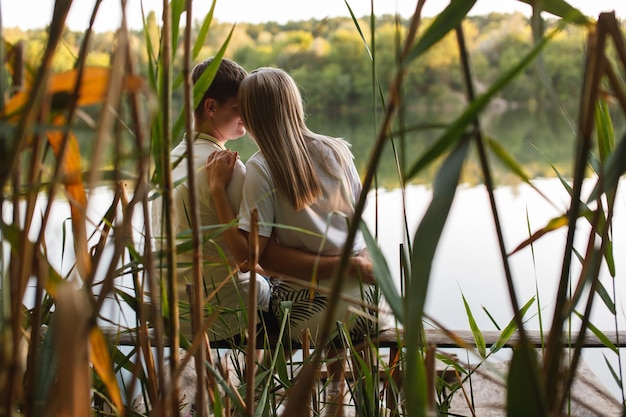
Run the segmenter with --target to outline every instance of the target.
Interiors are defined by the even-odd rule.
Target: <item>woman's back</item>
[[[321,187],[321,193],[312,204],[299,210],[295,209],[288,197],[278,187],[272,176],[266,158],[260,152],[252,156],[246,165],[247,174],[244,182],[242,204],[240,210],[240,229],[249,230],[249,213],[252,208],[258,209],[259,235],[267,237],[274,231],[279,242],[283,245],[326,255],[337,255],[341,253],[346,242],[350,220],[354,214],[356,200],[359,198],[361,186],[357,171],[353,164],[344,169],[340,165],[335,154],[329,149],[323,149],[326,145],[311,146],[311,159]],[[352,252],[358,252],[365,247],[360,234],[352,246]],[[342,171],[343,175],[337,176],[328,172],[328,165]]]

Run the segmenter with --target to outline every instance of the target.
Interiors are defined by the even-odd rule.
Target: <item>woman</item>
[[[264,251],[271,237],[275,237],[280,245],[304,250],[321,255],[337,255],[342,253],[354,213],[355,203],[361,193],[361,184],[348,143],[344,140],[315,133],[308,129],[304,120],[304,111],[298,87],[292,78],[283,70],[274,68],[260,68],[250,73],[241,84],[238,96],[238,104],[242,122],[261,150],[247,161],[239,218],[239,229],[244,232],[228,231],[227,244],[240,264],[248,258],[247,235],[251,230],[251,211],[256,208],[258,215],[259,263],[262,268],[270,271],[290,260],[277,258]],[[298,341],[304,329],[310,329],[314,340],[321,321],[325,319],[328,296],[324,288],[330,288],[332,275],[321,276],[312,271],[310,282],[321,289],[311,296],[310,285],[283,281],[273,282],[270,310],[279,318],[281,302],[291,301],[290,327],[292,338]],[[224,190],[228,183],[229,173],[237,158],[236,153],[225,151],[209,156],[207,167],[210,188],[221,222],[231,222],[234,216],[227,203]],[[378,324],[373,311],[342,299],[333,320],[345,323],[353,338],[362,339],[365,334],[373,335],[391,326],[385,323]],[[343,295],[365,301],[369,305],[378,306],[373,285],[351,277],[342,284]],[[365,250],[365,242],[358,234],[350,250],[355,255]],[[335,381],[341,385],[342,365],[332,365]],[[357,315],[353,310],[366,310]]]

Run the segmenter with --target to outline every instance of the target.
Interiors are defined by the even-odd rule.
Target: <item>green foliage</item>
[[[335,18],[278,24],[273,22],[255,24],[239,23],[235,26],[214,20],[210,12],[194,25],[192,37],[195,41],[192,56],[197,60],[216,54],[228,38],[228,46],[225,55],[236,60],[249,70],[262,66],[278,66],[288,70],[301,87],[311,122],[324,127],[324,132],[343,137],[354,145],[357,165],[364,168],[368,161],[365,150],[371,145],[371,133],[375,127],[369,117],[374,102],[368,53],[351,21],[345,18]],[[407,72],[403,85],[403,93],[412,102],[405,111],[408,120],[420,120],[426,111],[444,123],[449,121],[452,111],[463,105],[463,88],[454,34],[443,31],[444,36],[424,53],[418,65],[407,66]],[[465,17],[462,22],[473,66],[476,86],[481,91],[514,65],[521,54],[531,49],[533,42],[528,19],[520,14],[487,15]],[[584,47],[584,29],[579,26],[568,26],[543,50],[542,57],[561,104],[577,102],[582,78]],[[517,109],[516,113],[529,112],[535,119],[544,119],[547,112],[560,112],[559,106],[541,85],[541,78],[534,66],[529,65],[497,93],[492,100],[505,109]],[[524,161],[537,156],[523,141],[513,139],[524,135],[535,143],[563,169],[569,169],[569,147],[557,145],[553,138],[563,139],[569,132],[551,131],[557,128],[550,117],[539,125],[519,124],[522,119],[502,121],[503,128],[499,128],[500,118],[493,119],[493,130],[509,133],[515,144],[506,144],[513,156]],[[375,53],[377,77],[384,83],[390,83],[397,67],[398,39],[406,35],[408,24],[406,19],[395,21],[392,16],[376,16],[375,45],[370,53]],[[158,59],[160,31],[155,13],[147,15],[145,30],[131,33],[131,43],[140,72],[150,78],[158,73],[154,66]],[[109,65],[114,33],[92,33],[87,61],[97,65]],[[26,60],[35,65],[45,44],[46,36],[44,30],[24,32],[12,28],[11,39],[27,39]],[[64,68],[70,68],[83,34],[66,32],[63,49],[55,61]],[[406,143],[420,153],[436,133],[432,128],[406,131]],[[378,168],[381,185],[395,187],[402,183],[393,166],[385,158]],[[182,49],[180,36],[174,46],[173,75],[181,76]],[[172,92],[172,109],[182,109],[182,90],[176,86]],[[247,158],[254,152],[254,145],[241,141],[234,146]],[[361,17],[358,21],[367,40],[371,35],[368,20]],[[431,182],[433,171],[422,173],[410,182]],[[80,147],[86,149],[93,140],[84,134],[79,134]],[[422,25],[424,33],[431,27],[434,19],[427,17]],[[548,27],[555,25],[556,21],[552,19],[545,22]],[[502,116],[514,119],[513,110]],[[512,122],[518,128],[514,135],[511,130]],[[539,126],[547,126],[546,130],[538,131]],[[471,182],[480,182],[481,178],[473,178]],[[209,24],[211,36],[206,36]],[[567,112],[576,112],[568,106]]]
[[[347,18],[332,18],[325,21],[310,20],[279,25],[275,23],[237,24],[225,55],[234,59],[248,69],[264,66],[279,66],[290,72],[306,93],[309,111],[335,113],[337,109],[359,109],[363,111],[371,106],[369,65],[361,40]],[[519,14],[466,17],[460,9],[459,19],[463,18],[478,83],[488,85],[503,71],[511,67],[521,53],[531,47],[532,41],[527,18]],[[420,66],[411,66],[404,87],[405,94],[421,102],[435,103],[447,95],[463,93],[456,74],[458,58],[454,46],[454,37],[451,33],[440,42],[429,41],[430,35],[426,30],[413,53],[428,52],[420,60]],[[582,29],[574,25],[549,45],[544,54],[546,65],[564,102],[577,100],[576,92],[581,83],[583,50],[581,46]],[[381,80],[389,81],[394,71],[397,54],[396,35],[405,36],[408,21],[401,19],[399,28],[389,16],[380,16],[376,28],[376,67]],[[225,22],[211,21],[209,13],[194,29],[194,39],[205,39],[194,46],[193,56],[202,58],[216,54],[231,32],[233,25]],[[532,100],[543,100],[541,89],[524,88],[538,83],[536,73],[530,69],[500,93],[503,99],[523,105]],[[152,11],[147,20],[146,32],[133,32],[133,43],[140,68],[147,69],[146,52],[153,55],[158,42],[156,17]],[[12,28],[11,40],[23,39],[28,41],[27,61],[34,63],[38,60],[46,38],[44,30],[24,32]],[[113,33],[94,33],[91,42],[90,55],[99,56],[98,62],[111,53]],[[66,51],[74,51],[74,55],[58,56],[59,65],[70,68],[81,37],[78,32],[69,32],[64,42]],[[425,24],[430,28],[440,27],[433,19],[425,19]],[[458,2],[463,9],[471,7],[472,2]],[[443,15],[449,28],[455,22]],[[366,19],[358,19],[362,26],[369,28]],[[179,60],[182,49],[178,46],[175,50]],[[211,37],[205,37],[210,22]],[[443,34],[449,32],[443,27]]]

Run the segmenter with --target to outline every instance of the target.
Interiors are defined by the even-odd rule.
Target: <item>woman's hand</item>
[[[226,188],[232,178],[235,164],[238,158],[238,153],[228,150],[224,150],[220,151],[216,151],[208,156],[206,165],[207,177],[210,189],[213,190],[220,188]]]

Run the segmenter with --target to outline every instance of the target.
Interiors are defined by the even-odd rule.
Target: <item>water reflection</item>
[[[426,311],[450,329],[467,328],[467,321],[461,295],[465,296],[475,312],[478,324],[494,331],[493,323],[480,311],[483,306],[497,319],[500,326],[504,327],[512,315],[502,262],[499,251],[493,218],[486,190],[483,186],[459,187],[434,260]],[[551,199],[553,206],[527,184],[499,187],[495,192],[497,208],[502,225],[506,248],[509,252],[529,236],[529,228],[534,231],[546,225],[549,220],[565,212],[568,206],[568,194],[557,179],[543,179],[534,181],[535,186]],[[549,323],[561,269],[566,231],[565,227],[543,237],[531,247],[527,248],[509,257],[519,302],[521,306],[536,294],[536,284],[544,312],[544,326]],[[363,217],[372,231],[377,231],[381,248],[400,289],[399,246],[407,243],[403,231],[401,192],[397,190],[378,192],[378,223],[375,217],[374,193],[370,194],[370,201]],[[430,201],[431,191],[428,186],[411,186],[406,189],[406,209],[408,226],[412,237]],[[626,260],[619,256],[625,249],[624,218],[626,214],[624,199],[619,199],[615,209],[613,241],[617,274],[615,280],[618,284],[626,278]],[[598,301],[593,318],[599,328],[612,328],[613,318]],[[578,237],[576,244],[577,250],[584,254],[589,227],[585,220],[580,220]],[[613,280],[604,266],[601,273],[603,283],[610,291]],[[536,316],[527,323],[530,329],[540,329]],[[572,273],[576,282],[580,268],[575,260]],[[588,180],[584,186],[587,193],[593,184]],[[625,184],[621,182],[619,195],[623,192]]]
[[[468,187],[463,185],[458,190],[434,259],[425,309],[426,313],[451,330],[470,330],[462,296],[465,296],[480,330],[498,330],[483,308],[494,318],[501,329],[506,326],[513,315],[487,193],[483,186]],[[544,330],[549,329],[560,275],[567,229],[563,228],[544,236],[531,248],[525,249],[509,257],[510,264],[520,307],[536,295],[538,300],[528,314],[527,329],[540,330],[538,311],[540,306]],[[502,186],[494,192],[507,250],[511,250],[529,236],[529,230],[534,231],[546,225],[548,221],[566,211],[569,197],[558,179],[540,179],[533,182],[555,205],[550,204],[528,185]],[[590,322],[603,331],[610,331],[618,325],[622,330],[626,322],[623,306],[626,260],[622,255],[626,249],[626,183],[621,181],[614,215],[613,242],[617,275],[613,280],[604,264],[601,273],[601,282],[611,295],[614,282],[616,290],[617,317],[613,316],[597,296]],[[378,221],[374,201],[376,193],[372,192],[364,217],[372,232],[377,231],[380,246],[400,289],[399,246],[405,243],[401,194],[398,189],[378,192]],[[605,358],[618,370],[617,356],[607,349],[594,348],[583,351],[584,358],[614,395],[621,399],[620,390],[606,364]],[[405,203],[408,226],[412,237],[431,199],[430,186],[407,186]],[[580,253],[584,253],[589,227],[587,220],[580,220],[576,247]],[[574,259],[572,270],[573,281],[577,283],[580,267]],[[584,190],[587,195],[594,183],[590,180],[585,183]],[[508,357],[510,350],[503,350],[500,358]],[[572,329],[579,330],[578,322]]]

